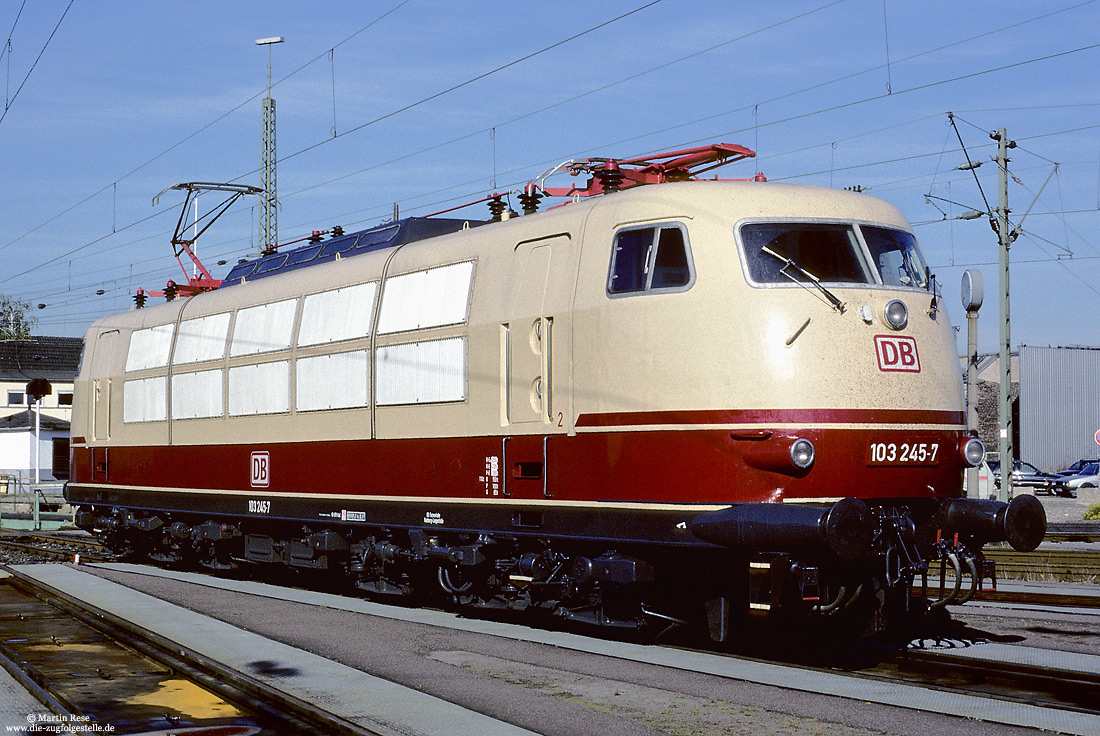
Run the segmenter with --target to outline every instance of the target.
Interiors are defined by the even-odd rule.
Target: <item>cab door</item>
[[[563,426],[565,406],[557,395],[555,370],[568,366],[566,349],[558,356],[559,331],[568,321],[569,300],[572,293],[574,255],[571,240],[567,234],[521,242],[515,247],[514,276],[509,304],[509,321],[502,325],[502,349],[505,366],[502,389],[506,422],[503,455],[507,495],[527,496],[552,495],[547,468],[552,450],[550,435]]]
[[[108,478],[108,448],[105,443],[111,439],[112,413],[112,372],[120,342],[120,332],[115,330],[100,332],[93,346],[87,371],[87,385],[89,389],[85,407],[91,416],[90,429],[91,450],[90,459],[92,465],[90,475],[92,482],[105,483]]]
[[[89,371],[90,381],[90,395],[92,422],[92,439],[96,441],[110,440],[111,422],[111,374],[116,351],[118,350],[120,334],[118,330],[111,330],[100,333],[93,347]]]

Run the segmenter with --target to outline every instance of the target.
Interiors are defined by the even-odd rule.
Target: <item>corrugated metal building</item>
[[[1018,456],[1043,469],[1052,470],[1062,469],[1080,458],[1100,457],[1100,447],[1094,438],[1100,429],[1100,347],[1043,347],[1021,346],[1019,356],[1020,419]]]

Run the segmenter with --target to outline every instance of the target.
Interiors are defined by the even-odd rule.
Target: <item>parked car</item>
[[[1091,464],[1100,463],[1100,458],[1080,459],[1062,471],[1058,471],[1057,475],[1068,477],[1069,476],[1077,475],[1083,473],[1085,467]]]
[[[1042,471],[1032,464],[1021,460],[1013,460],[1012,486],[1032,488],[1036,494],[1063,495],[1067,493],[1064,477]],[[999,488],[1001,475],[999,459],[989,460],[989,466],[994,476],[995,485]]]
[[[1084,467],[1079,473],[1071,476],[1064,476],[1064,483],[1066,491],[1066,495],[1071,495],[1076,496],[1079,488],[1095,488],[1100,487],[1100,462],[1092,462]]]

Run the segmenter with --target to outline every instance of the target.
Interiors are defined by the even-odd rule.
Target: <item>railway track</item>
[[[97,723],[119,732],[196,733],[238,734],[302,736],[319,733],[364,736],[377,734],[335,720],[311,704],[291,701],[283,694],[242,673],[229,671],[215,662],[87,604],[78,598],[44,587],[2,565],[10,577],[0,580],[0,663],[66,723]]]
[[[998,578],[1003,579],[1051,580],[1062,582],[1076,582],[1093,583],[1100,582],[1100,550],[1072,549],[1053,549],[1049,547],[1042,547],[1024,555],[1011,549],[995,548],[985,548],[984,553],[986,558],[995,561]]]
[[[288,606],[306,602],[317,607],[316,614],[301,608],[295,615],[300,621],[315,615],[325,621],[323,610],[348,610],[396,620],[409,620],[446,629],[484,633],[638,663],[642,666],[666,667],[729,679],[837,695],[862,701],[924,709],[933,703],[932,712],[1020,725],[1004,713],[1029,708],[1043,710],[1050,718],[1098,724],[1100,705],[1093,696],[1100,684],[1100,668],[1077,667],[1074,654],[1067,654],[1067,663],[1058,663],[1060,653],[999,643],[993,635],[983,639],[981,632],[955,628],[908,648],[862,647],[858,652],[838,643],[829,651],[820,638],[808,633],[766,638],[757,631],[738,636],[730,654],[699,648],[689,640],[672,637],[668,646],[636,645],[497,622],[474,621],[440,611],[386,606],[356,599],[243,581],[222,582],[202,575],[163,573],[166,578],[183,580],[285,602]],[[499,679],[550,693],[571,691],[572,675],[548,668],[536,677],[509,677],[511,662],[501,661],[468,665],[472,667],[500,667]],[[1100,734],[1100,727],[1090,730],[1075,725],[1064,733]],[[527,685],[541,678],[552,678],[546,686]],[[449,651],[453,644],[437,640],[436,647]],[[1036,663],[1037,652],[1053,660]],[[599,707],[616,708],[613,697]],[[983,711],[978,716],[973,709],[979,700]],[[266,635],[277,637],[277,626]]]
[[[893,682],[905,682],[947,691],[1100,716],[1100,705],[1094,696],[1100,686],[1100,672],[1083,671],[1057,663],[1059,653],[1051,652],[1050,661],[1039,664],[1021,660],[1002,659],[1003,653],[1013,647],[991,647],[990,656],[982,656],[987,642],[947,639],[934,639],[911,646],[869,671],[865,675]],[[1066,655],[1067,662],[1073,655]]]
[[[1081,521],[1079,522],[1057,522],[1049,525],[1045,537],[1046,542],[1100,542],[1100,521]]]
[[[74,537],[70,535],[56,535],[41,533],[25,533],[15,535],[0,537],[0,552],[6,552],[46,561],[72,561],[75,555],[80,555],[81,560],[88,563],[111,561],[117,558],[97,541],[89,538]]]

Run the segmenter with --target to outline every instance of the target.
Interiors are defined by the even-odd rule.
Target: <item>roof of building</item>
[[[33,429],[35,425],[34,413],[30,409],[0,419],[0,431],[11,430]],[[48,431],[68,431],[70,427],[70,422],[43,414],[40,418],[40,429]]]
[[[25,339],[0,340],[0,380],[17,381],[29,381],[36,378],[42,378],[53,381],[74,381],[78,373],[83,345],[83,338],[63,337],[33,336]]]

